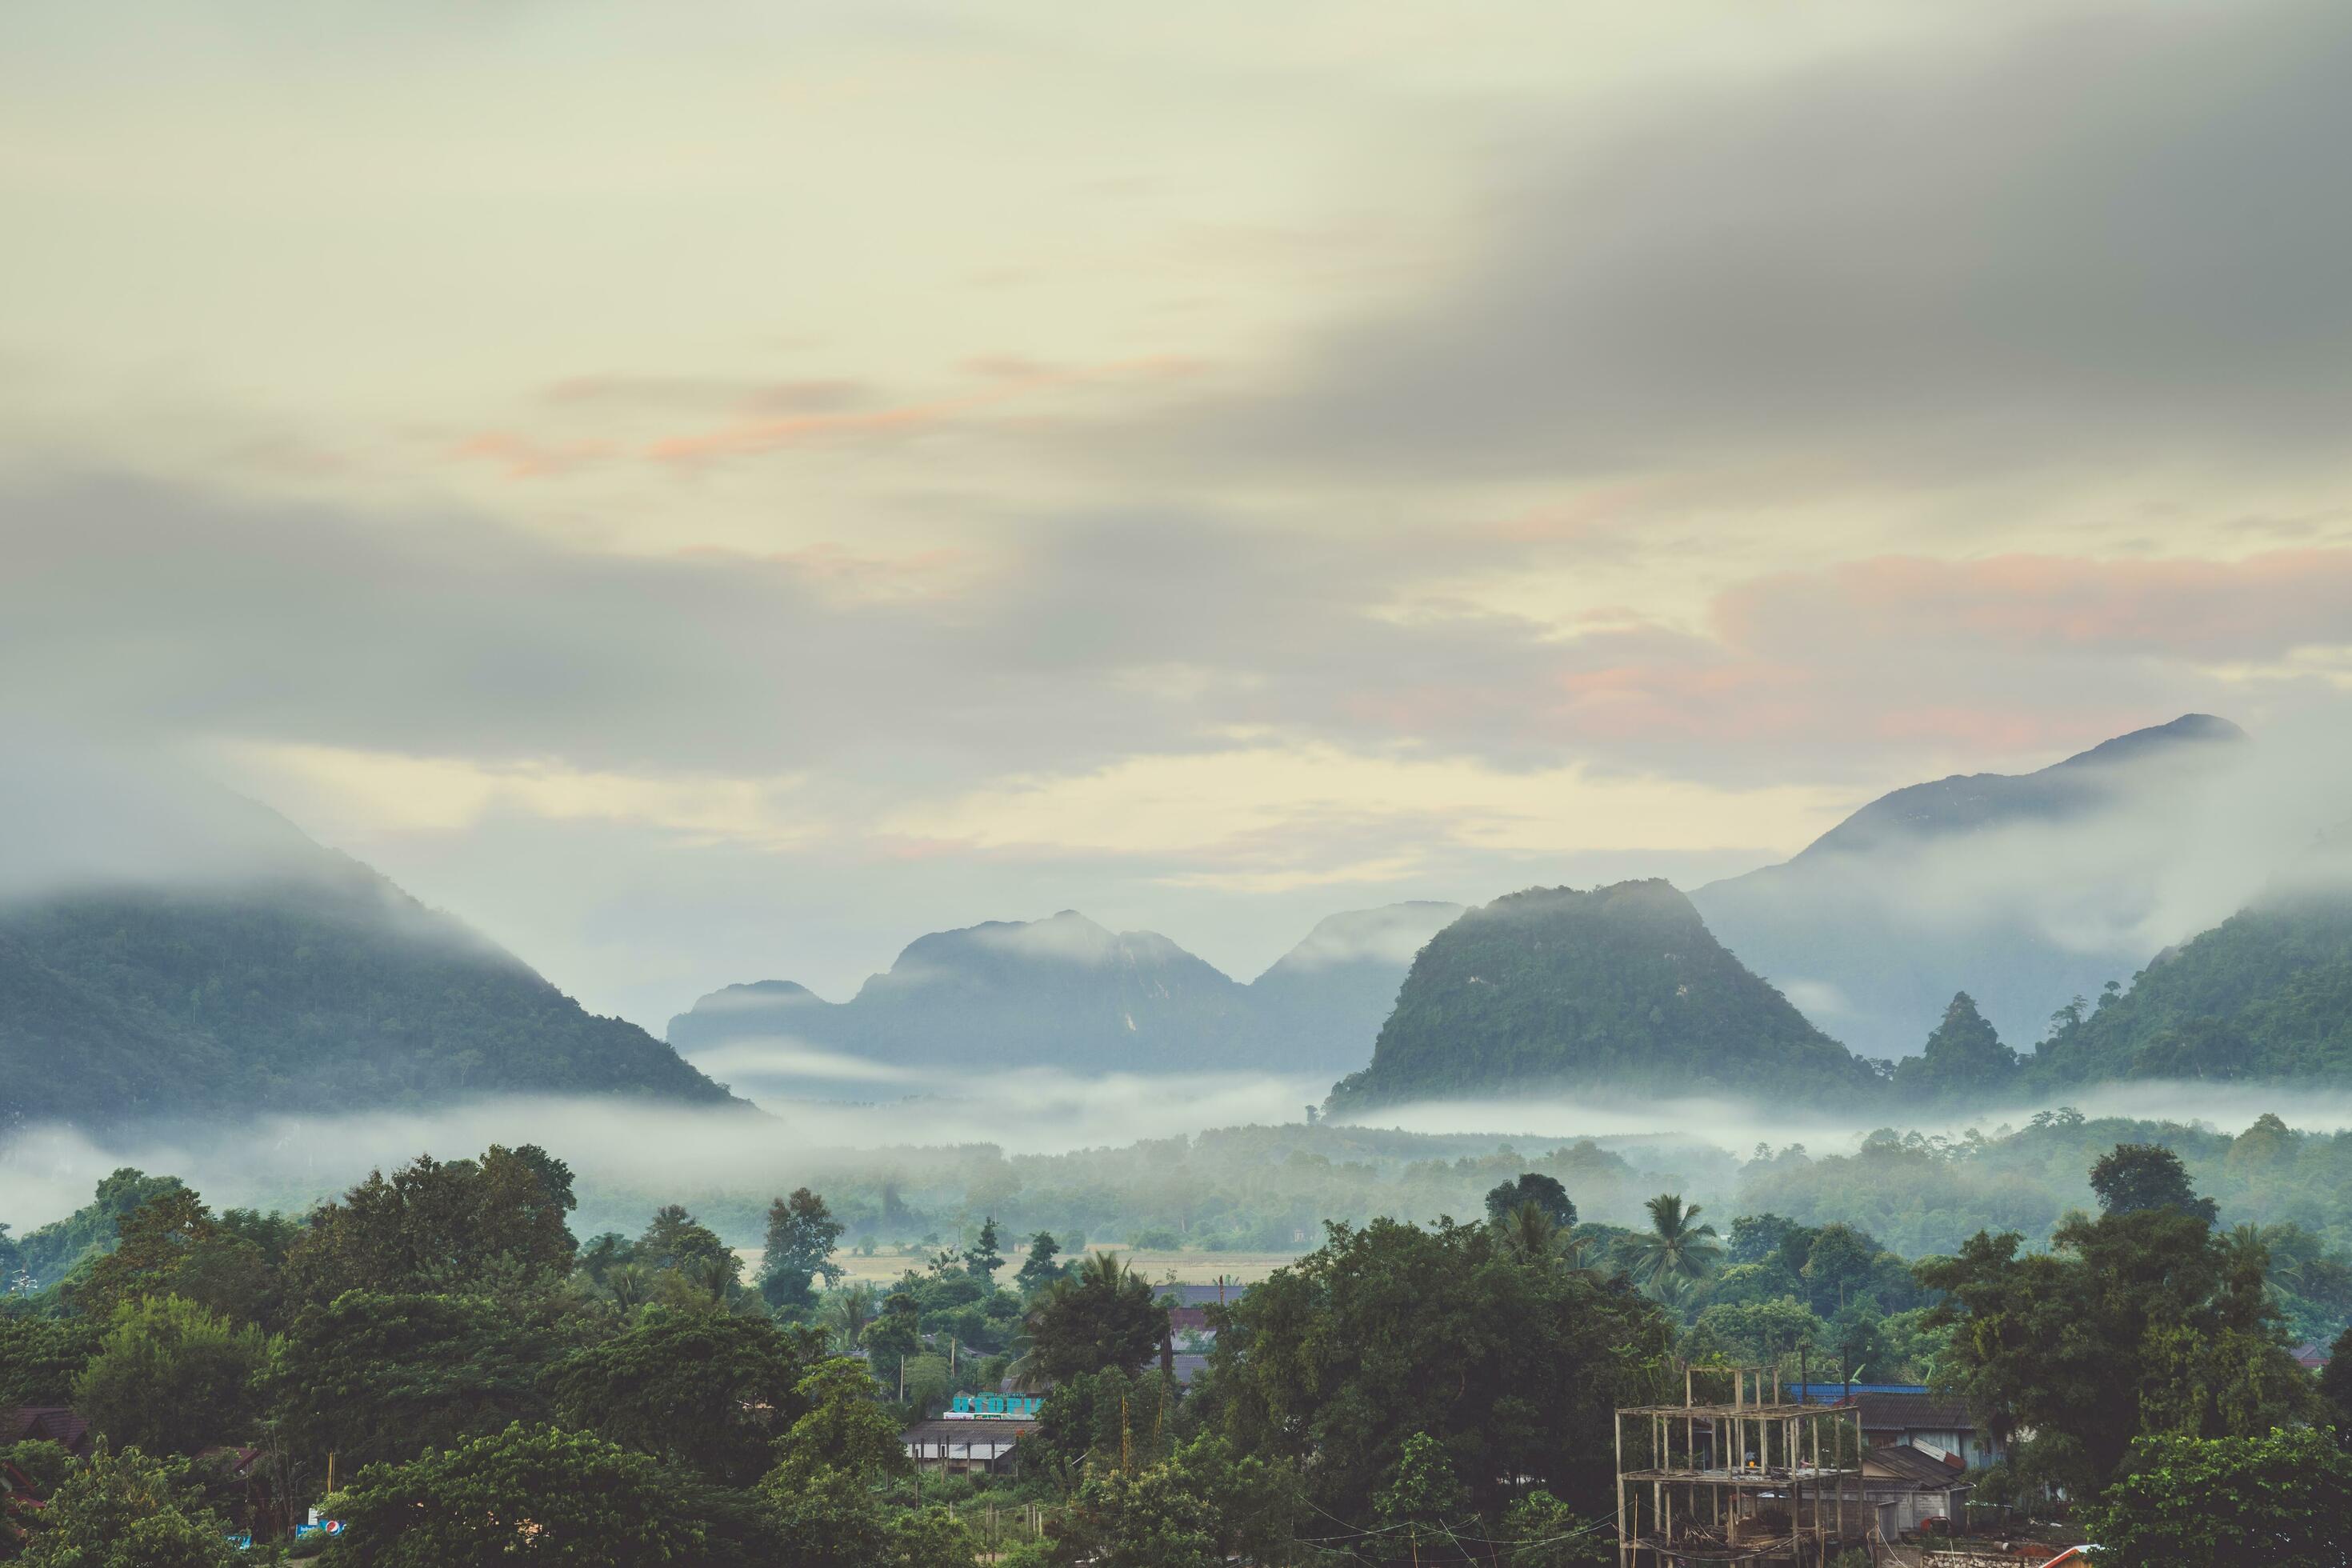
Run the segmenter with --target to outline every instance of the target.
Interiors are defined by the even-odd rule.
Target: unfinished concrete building
[[[1689,1368],[1683,1404],[1621,1408],[1616,1413],[1617,1472],[1616,1500],[1620,1568],[1660,1568],[1668,1563],[1766,1563],[1825,1564],[1841,1552],[1865,1544],[1874,1533],[1874,1511],[1864,1502],[1860,1460],[1863,1439],[1855,1409],[1786,1402],[1777,1382],[1757,1368]],[[1728,1394],[1729,1403],[1708,1403],[1702,1395]]]

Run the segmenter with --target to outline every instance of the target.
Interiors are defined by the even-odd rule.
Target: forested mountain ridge
[[[2352,1079],[2352,896],[2339,888],[2305,888],[2274,893],[2155,960],[2125,989],[2076,1017],[2064,1017],[2029,1065],[2032,1080],[2050,1087],[2122,1079],[2208,1079],[2341,1084]]]
[[[1076,1073],[1175,1073],[1212,1068],[1332,1074],[1364,1062],[1414,951],[1460,907],[1430,901],[1330,916],[1254,983],[1244,986],[1158,932],[1114,932],[1072,910],[1034,922],[997,921],[921,936],[846,1003],[831,1003],[791,981],[765,981],[711,993],[669,1021],[669,1042],[730,1077],[771,1072],[775,1093],[872,1099],[915,1070],[1044,1068]]]
[[[1664,880],[1649,879],[1595,889],[1534,889],[1470,910],[1435,936],[1416,958],[1367,1069],[1340,1081],[1330,1098],[1335,1113],[1414,1100],[1603,1087],[1642,1092],[1723,1093],[1779,1101],[1822,1093],[1874,1093],[1881,1082],[1874,1069],[1817,1028],[1716,940],[1689,900]]]
[[[1901,788],[1864,805],[1788,861],[1695,889],[1690,897],[1715,933],[1823,1028],[1868,1056],[1916,1053],[1957,991],[1968,991],[2002,1037],[2023,1043],[2039,1037],[2052,1009],[2074,993],[2091,994],[2145,963],[2153,946],[2136,929],[2167,869],[2163,837],[2152,831],[2118,835],[2112,861],[2088,863],[2061,900],[2035,880],[2050,847],[2033,835],[2067,835],[2069,852],[2084,849],[2083,831],[2110,810],[2161,822],[2243,753],[2245,733],[2227,720],[2194,713],[2115,738],[2031,774],[1962,774]]]
[[[163,1114],[366,1110],[444,1104],[494,1094],[636,1095],[698,1105],[740,1103],[634,1024],[591,1015],[519,960],[450,917],[430,910],[369,868],[309,840],[282,819],[239,801],[240,813],[205,804],[166,829],[166,838],[230,819],[249,836],[235,844],[243,874],[222,854],[194,870],[186,858],[147,884],[120,867],[80,885],[58,874],[0,892],[0,1126],[53,1119],[89,1126]]]

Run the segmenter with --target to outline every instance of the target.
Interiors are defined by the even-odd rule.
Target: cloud
[[[1716,623],[1731,646],[1767,654],[1818,649],[1827,642],[1906,641],[2129,657],[2151,654],[2202,663],[2280,658],[2301,647],[2352,645],[2352,550],[2301,550],[2267,552],[2242,559],[2108,560],[2013,554],[1970,562],[1879,556],[1811,573],[1775,574],[1741,584],[1717,601]]]
[[[1141,433],[1185,463],[1208,458],[1329,477],[1412,484],[1716,468],[1830,490],[1877,474],[1953,479],[2053,465],[2340,462],[2338,436],[2352,398],[2352,206],[2343,200],[2340,149],[2352,139],[2352,14],[2336,5],[2269,0],[2233,6],[2081,7],[1991,26],[1973,43],[1940,37],[1664,100],[1597,134],[1589,107],[1568,133],[1515,137],[1452,284],[1313,338],[1265,374],[1257,395],[1204,401],[1175,433]]]

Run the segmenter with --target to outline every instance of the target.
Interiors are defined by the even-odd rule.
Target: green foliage
[[[263,1403],[261,1386],[278,1346],[255,1327],[237,1327],[195,1302],[167,1297],[122,1303],[73,1387],[73,1405],[97,1431],[120,1447],[135,1446],[153,1455],[191,1454],[205,1447],[247,1440],[256,1436]]]
[[[1296,1474],[1287,1464],[1238,1454],[1233,1445],[1214,1436],[1203,1436],[1160,1462],[1129,1471],[1109,1466],[1089,1474],[1069,1514],[1058,1524],[1050,1556],[1060,1563],[1093,1563],[1103,1568],[1223,1568],[1230,1563],[1282,1563],[1297,1555],[1291,1535],[1307,1510]]]
[[[1480,1512],[1499,1509],[1509,1478],[1526,1477],[1577,1507],[1598,1510],[1608,1494],[1612,1408],[1653,1391],[1643,1364],[1666,1350],[1666,1326],[1654,1306],[1555,1259],[1522,1259],[1502,1246],[1488,1226],[1442,1223],[1429,1229],[1379,1219],[1361,1229],[1333,1224],[1324,1247],[1276,1274],[1232,1308],[1212,1356],[1213,1424],[1242,1451],[1301,1463],[1314,1503],[1342,1519],[1368,1520],[1408,1437],[1423,1433],[1443,1444]]]
[[[1499,1184],[1488,1191],[1483,1202],[1490,1222],[1501,1224],[1524,1206],[1532,1204],[1559,1229],[1572,1229],[1578,1222],[1577,1207],[1558,1178],[1541,1172],[1523,1173],[1514,1180]]]
[[[1373,1499],[1375,1515],[1386,1523],[1436,1527],[1463,1515],[1468,1494],[1454,1473],[1444,1444],[1424,1432],[1416,1432],[1404,1438],[1386,1485],[1376,1490]]]
[[[2166,1208],[2178,1209],[2196,1215],[2210,1225],[2218,1215],[2215,1201],[2197,1195],[2179,1154],[2159,1145],[2127,1143],[2118,1145],[2093,1166],[2089,1181],[2104,1212],[2110,1215],[2127,1215]]]
[[[1637,1234],[1634,1243],[1636,1262],[1633,1272],[1644,1284],[1700,1279],[1712,1270],[1719,1258],[1721,1247],[1714,1225],[1700,1220],[1701,1207],[1686,1204],[1678,1194],[1661,1194],[1648,1201],[1649,1230]]]
[[[2021,1256],[2018,1236],[1979,1233],[1953,1257],[1919,1265],[1920,1281],[1945,1295],[1931,1319],[1953,1329],[1940,1367],[1945,1382],[2005,1428],[2033,1430],[2020,1463],[2076,1491],[2096,1488],[2115,1473],[2135,1438],[2161,1432],[2208,1437],[2247,1435],[2313,1415],[2317,1404],[2308,1382],[2278,1343],[2277,1311],[2265,1296],[2263,1255],[2217,1237],[2193,1206],[2168,1204],[2070,1221],[2058,1230],[2052,1253]]]
[[[747,1484],[768,1468],[770,1442],[806,1410],[799,1386],[822,1351],[822,1336],[755,1318],[654,1308],[615,1339],[572,1353],[555,1368],[549,1381],[559,1419],[730,1485]]]
[[[1662,879],[1622,883],[1582,893],[1566,888],[1521,891],[1466,913],[1433,937],[1415,960],[1366,1068],[1334,1087],[1332,1109],[1352,1110],[1405,1100],[1599,1085],[1677,1093],[1738,1093],[1775,1101],[1876,1091],[1877,1073],[1812,1026],[1780,994],[1717,942],[1687,899]]]
[[[0,1409],[29,1405],[62,1405],[70,1403],[73,1382],[96,1350],[104,1325],[85,1318],[48,1319],[24,1314],[0,1313]]]
[[[2000,1041],[1991,1024],[1981,1016],[1973,998],[1963,991],[1953,997],[1937,1026],[1931,1032],[1920,1055],[1900,1060],[1892,1079],[1897,1095],[1905,1105],[1962,1104],[1981,1108],[2015,1099],[2021,1087],[2022,1070],[2017,1053]]]
[[[838,1282],[843,1270],[829,1260],[843,1231],[820,1195],[804,1186],[772,1201],[768,1213],[765,1247],[759,1283],[760,1292],[772,1307],[808,1307],[815,1302],[811,1280],[821,1277],[828,1288]]]
[[[347,1528],[324,1554],[322,1568],[490,1568],[521,1560],[555,1568],[641,1568],[698,1560],[709,1532],[688,1507],[692,1500],[656,1462],[590,1434],[519,1424],[400,1466],[373,1465],[362,1469],[332,1505]]]
[[[1517,1568],[1598,1568],[1615,1558],[1614,1530],[1611,1521],[1583,1517],[1540,1489],[1513,1502],[1504,1512],[1501,1533],[1511,1544],[1501,1551],[1502,1559]]]
[[[61,1445],[49,1440],[31,1439],[0,1446],[0,1465],[11,1466],[25,1477],[37,1496],[46,1497],[57,1491],[75,1466],[71,1454]]]
[[[974,1244],[965,1251],[966,1267],[972,1276],[992,1288],[996,1272],[1003,1267],[1003,1261],[996,1221],[992,1215],[985,1216]]]
[[[176,1296],[194,1301],[236,1321],[260,1322],[275,1317],[276,1286],[270,1261],[261,1246],[222,1226],[194,1192],[178,1186],[153,1196],[118,1220],[118,1245],[97,1261],[71,1293],[77,1309],[93,1317],[110,1318],[119,1305],[152,1296]]]
[[[1114,1253],[1089,1255],[1074,1278],[1057,1281],[1032,1303],[1026,1319],[1031,1377],[1055,1381],[1087,1375],[1106,1368],[1132,1369],[1141,1365],[1159,1349],[1166,1334],[1167,1319],[1147,1282],[1124,1265]]]
[[[2352,1458],[2322,1432],[2288,1427],[2236,1436],[2150,1436],[2137,1442],[2120,1475],[2087,1511],[2084,1523],[2100,1544],[2100,1562],[2119,1568],[2204,1568],[2225,1563],[2235,1568],[2292,1568],[2343,1562],[2352,1546]]]
[[[288,1293],[299,1300],[323,1304],[352,1289],[395,1293],[465,1288],[504,1259],[527,1271],[561,1275],[571,1270],[577,1247],[564,1218],[575,1204],[570,1170],[532,1146],[511,1150],[493,1144],[479,1159],[442,1163],[422,1154],[386,1179],[380,1171],[310,1215],[309,1228],[289,1251],[285,1270]]]
[[[137,1450],[116,1451],[102,1443],[87,1464],[77,1468],[49,1500],[23,1558],[25,1568],[234,1568],[244,1557],[226,1542],[226,1523],[204,1507],[185,1480],[184,1471]]]
[[[45,1225],[16,1240],[18,1265],[27,1270],[44,1286],[55,1284],[79,1263],[114,1246],[120,1220],[152,1199],[182,1187],[179,1178],[169,1176],[151,1177],[133,1167],[120,1167],[97,1184],[92,1201],[65,1218]]]
[[[634,1024],[591,1016],[515,958],[414,901],[373,871],[299,840],[299,873],[236,890],[88,894],[15,906],[0,918],[0,1107],[27,1120],[110,1121],[135,1115],[312,1101],[350,1110],[414,1106],[501,1093],[625,1095],[725,1104],[727,1093]]]
[[[1066,1267],[1055,1261],[1061,1249],[1052,1235],[1040,1230],[1034,1236],[1027,1254],[1015,1277],[1015,1286],[1024,1295],[1034,1294],[1065,1275]]]
[[[864,1363],[849,1358],[834,1358],[818,1363],[798,1384],[796,1392],[805,1410],[777,1442],[774,1449],[779,1468],[793,1474],[807,1474],[829,1466],[871,1480],[907,1473],[912,1468],[898,1425],[877,1403],[873,1377]]]
[[[2339,1083],[2352,1068],[2352,903],[2336,893],[2295,893],[2265,900],[2167,953],[2134,977],[2132,986],[2084,1018],[2062,1019],[2032,1064],[2034,1079],[2046,1087],[2147,1078]]]
[[[323,1307],[306,1307],[288,1331],[274,1384],[283,1439],[304,1454],[339,1453],[345,1466],[406,1460],[427,1449],[451,1446],[464,1438],[502,1431],[514,1421],[545,1415],[539,1378],[562,1345],[542,1316],[520,1303],[479,1297],[352,1291]]]

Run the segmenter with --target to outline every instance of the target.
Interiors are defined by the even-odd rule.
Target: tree
[[[837,1283],[844,1271],[830,1261],[844,1227],[831,1214],[823,1197],[803,1186],[786,1197],[774,1199],[768,1209],[765,1248],[759,1282],[760,1294],[773,1308],[804,1308],[815,1302],[811,1281],[821,1277],[828,1288]]]
[[[1501,1225],[1523,1206],[1532,1203],[1546,1215],[1557,1230],[1570,1229],[1578,1223],[1578,1211],[1562,1185],[1555,1177],[1540,1173],[1527,1173],[1511,1181],[1499,1184],[1486,1194],[1485,1206],[1490,1221]]]
[[[2328,1363],[2320,1371],[2316,1389],[2328,1418],[2333,1421],[2339,1442],[2352,1448],[2352,1327],[2347,1327],[2333,1342]]]
[[[1444,1444],[1423,1431],[1405,1437],[1387,1484],[1374,1494],[1375,1513],[1386,1523],[1405,1525],[1415,1530],[1438,1528],[1461,1516],[1467,1504],[1467,1493],[1455,1474]]]
[[[591,1434],[519,1424],[399,1466],[372,1465],[362,1469],[333,1505],[347,1528],[328,1549],[321,1568],[497,1568],[521,1560],[552,1568],[630,1568],[692,1560],[704,1545],[708,1531],[672,1478],[656,1462]]]
[[[1719,1259],[1721,1248],[1713,1225],[1700,1222],[1701,1207],[1685,1204],[1679,1194],[1657,1194],[1645,1204],[1650,1221],[1649,1232],[1635,1234],[1636,1277],[1647,1284],[1668,1279],[1695,1280],[1705,1277]]]
[[[1003,1267],[1003,1260],[1000,1251],[1000,1240],[995,1221],[992,1215],[985,1218],[975,1243],[965,1253],[966,1267],[971,1275],[993,1287],[993,1275]]]
[[[1295,1471],[1288,1464],[1237,1455],[1233,1446],[1216,1436],[1204,1436],[1178,1449],[1167,1460],[1130,1472],[1111,1468],[1088,1476],[1066,1518],[1058,1525],[1055,1556],[1066,1561],[1094,1563],[1101,1568],[1222,1568],[1232,1563],[1276,1563],[1291,1558],[1293,1531],[1306,1510]]]
[[[2320,1431],[2282,1428],[2248,1436],[2214,1438],[2167,1434],[2142,1437],[2115,1481],[2088,1509],[2084,1522],[2101,1547],[2100,1561],[2118,1568],[2202,1568],[2224,1563],[2235,1568],[2301,1568],[2306,1564],[2343,1563],[2352,1547],[2352,1458]]]
[[[1167,1314],[1155,1301],[1150,1286],[1111,1253],[1091,1255],[1073,1279],[1058,1281],[1034,1302],[1026,1318],[1032,1376],[1047,1382],[1090,1374],[1108,1366],[1129,1371],[1141,1365],[1159,1349],[1167,1333]]]
[[[472,1297],[352,1291],[326,1306],[306,1307],[289,1330],[274,1383],[283,1438],[299,1453],[339,1453],[346,1466],[404,1461],[422,1452],[503,1430],[517,1420],[541,1418],[547,1412],[538,1382],[562,1344],[547,1327],[509,1303]]]
[[[835,1351],[845,1353],[859,1349],[866,1328],[875,1316],[877,1298],[873,1288],[858,1283],[832,1293],[826,1300],[821,1321]]]
[[[190,1454],[206,1447],[239,1441],[254,1436],[262,1406],[261,1382],[278,1346],[254,1327],[238,1328],[198,1304],[173,1296],[123,1303],[74,1385],[74,1407],[101,1434],[120,1447],[135,1446],[152,1455]]]
[[[1915,1269],[1922,1285],[1944,1294],[1928,1321],[1954,1331],[1938,1364],[1946,1384],[2001,1429],[2032,1428],[2035,1436],[2020,1450],[2020,1466],[2077,1491],[2095,1490],[2115,1473],[2136,1437],[2165,1432],[2210,1437],[2249,1436],[2315,1413],[2317,1397],[2280,1342],[2276,1310],[2266,1294],[2260,1254],[2235,1249],[2212,1231],[2198,1205],[2175,1200],[2061,1225],[2047,1254],[2021,1255],[2019,1235],[1978,1233],[1952,1257],[1924,1261]]]
[[[1559,1246],[1562,1235],[1551,1214],[1538,1202],[1531,1200],[1491,1222],[1507,1247],[1523,1258],[1536,1259],[1552,1257]]]
[[[876,1401],[873,1377],[864,1363],[849,1358],[833,1358],[816,1363],[795,1389],[805,1411],[775,1443],[778,1465],[798,1475],[828,1467],[849,1471],[870,1481],[908,1473],[911,1468],[898,1425]]]
[[[119,1451],[101,1442],[87,1463],[70,1475],[49,1500],[22,1560],[26,1568],[235,1568],[242,1555],[228,1542],[226,1522],[205,1508],[184,1479],[184,1472],[139,1450]]]
[[[0,1410],[30,1405],[63,1405],[71,1403],[73,1381],[95,1352],[105,1325],[80,1317],[51,1319],[0,1311]]]
[[[350,1289],[404,1293],[467,1286],[498,1258],[509,1258],[525,1270],[560,1276],[570,1272],[577,1247],[564,1217],[575,1204],[568,1167],[532,1145],[513,1151],[495,1144],[478,1159],[441,1163],[423,1154],[385,1178],[380,1171],[312,1214],[308,1230],[288,1253],[285,1276],[289,1295],[322,1305]]]
[[[1919,1055],[1900,1061],[1892,1079],[1896,1092],[1909,1103],[1970,1101],[1979,1103],[2015,1093],[2022,1072],[2017,1053],[2002,1042],[1967,992],[1957,993]]]
[[[1060,1248],[1052,1234],[1041,1231],[1034,1237],[1026,1258],[1015,1275],[1014,1284],[1025,1295],[1034,1294],[1065,1274],[1063,1266],[1055,1262]]]
[[[223,1228],[194,1191],[177,1185],[152,1196],[117,1221],[119,1241],[114,1250],[100,1258],[73,1292],[77,1307],[94,1318],[110,1319],[119,1305],[150,1296],[177,1295],[239,1321],[258,1322],[271,1314],[275,1288],[270,1266],[260,1246]]]
[[[1614,1547],[1601,1544],[1613,1539],[1613,1529],[1607,1520],[1583,1517],[1540,1489],[1513,1502],[1504,1512],[1501,1532],[1509,1543],[1502,1555],[1516,1568],[1599,1568],[1615,1556]]]
[[[1727,1251],[1728,1261],[1735,1265],[1761,1263],[1779,1252],[1790,1237],[1803,1229],[1794,1222],[1778,1215],[1767,1213],[1736,1217],[1732,1223]]]
[[[1324,1247],[1258,1285],[1229,1309],[1210,1363],[1213,1401],[1202,1415],[1240,1451],[1298,1463],[1314,1505],[1346,1521],[1370,1521],[1377,1490],[1390,1485],[1405,1441],[1419,1432],[1443,1443],[1476,1510],[1490,1516],[1523,1486],[1542,1486],[1571,1505],[1597,1512],[1610,1495],[1612,1411],[1663,1392],[1643,1369],[1667,1350],[1666,1327],[1655,1306],[1580,1271],[1523,1263],[1484,1225],[1419,1227],[1381,1218],[1361,1228],[1333,1223]]]
[[[2089,1180],[2105,1215],[2123,1215],[2169,1207],[2197,1215],[2210,1225],[2219,1213],[2214,1200],[2197,1196],[2182,1162],[2173,1151],[2157,1144],[2124,1143],[2100,1158],[2092,1168]]]
[[[797,1387],[821,1352],[822,1335],[757,1318],[652,1308],[640,1321],[609,1342],[577,1352],[558,1364],[549,1379],[558,1420],[674,1462],[726,1485],[748,1485],[768,1468],[769,1447],[775,1435],[803,1415],[804,1404]]]

